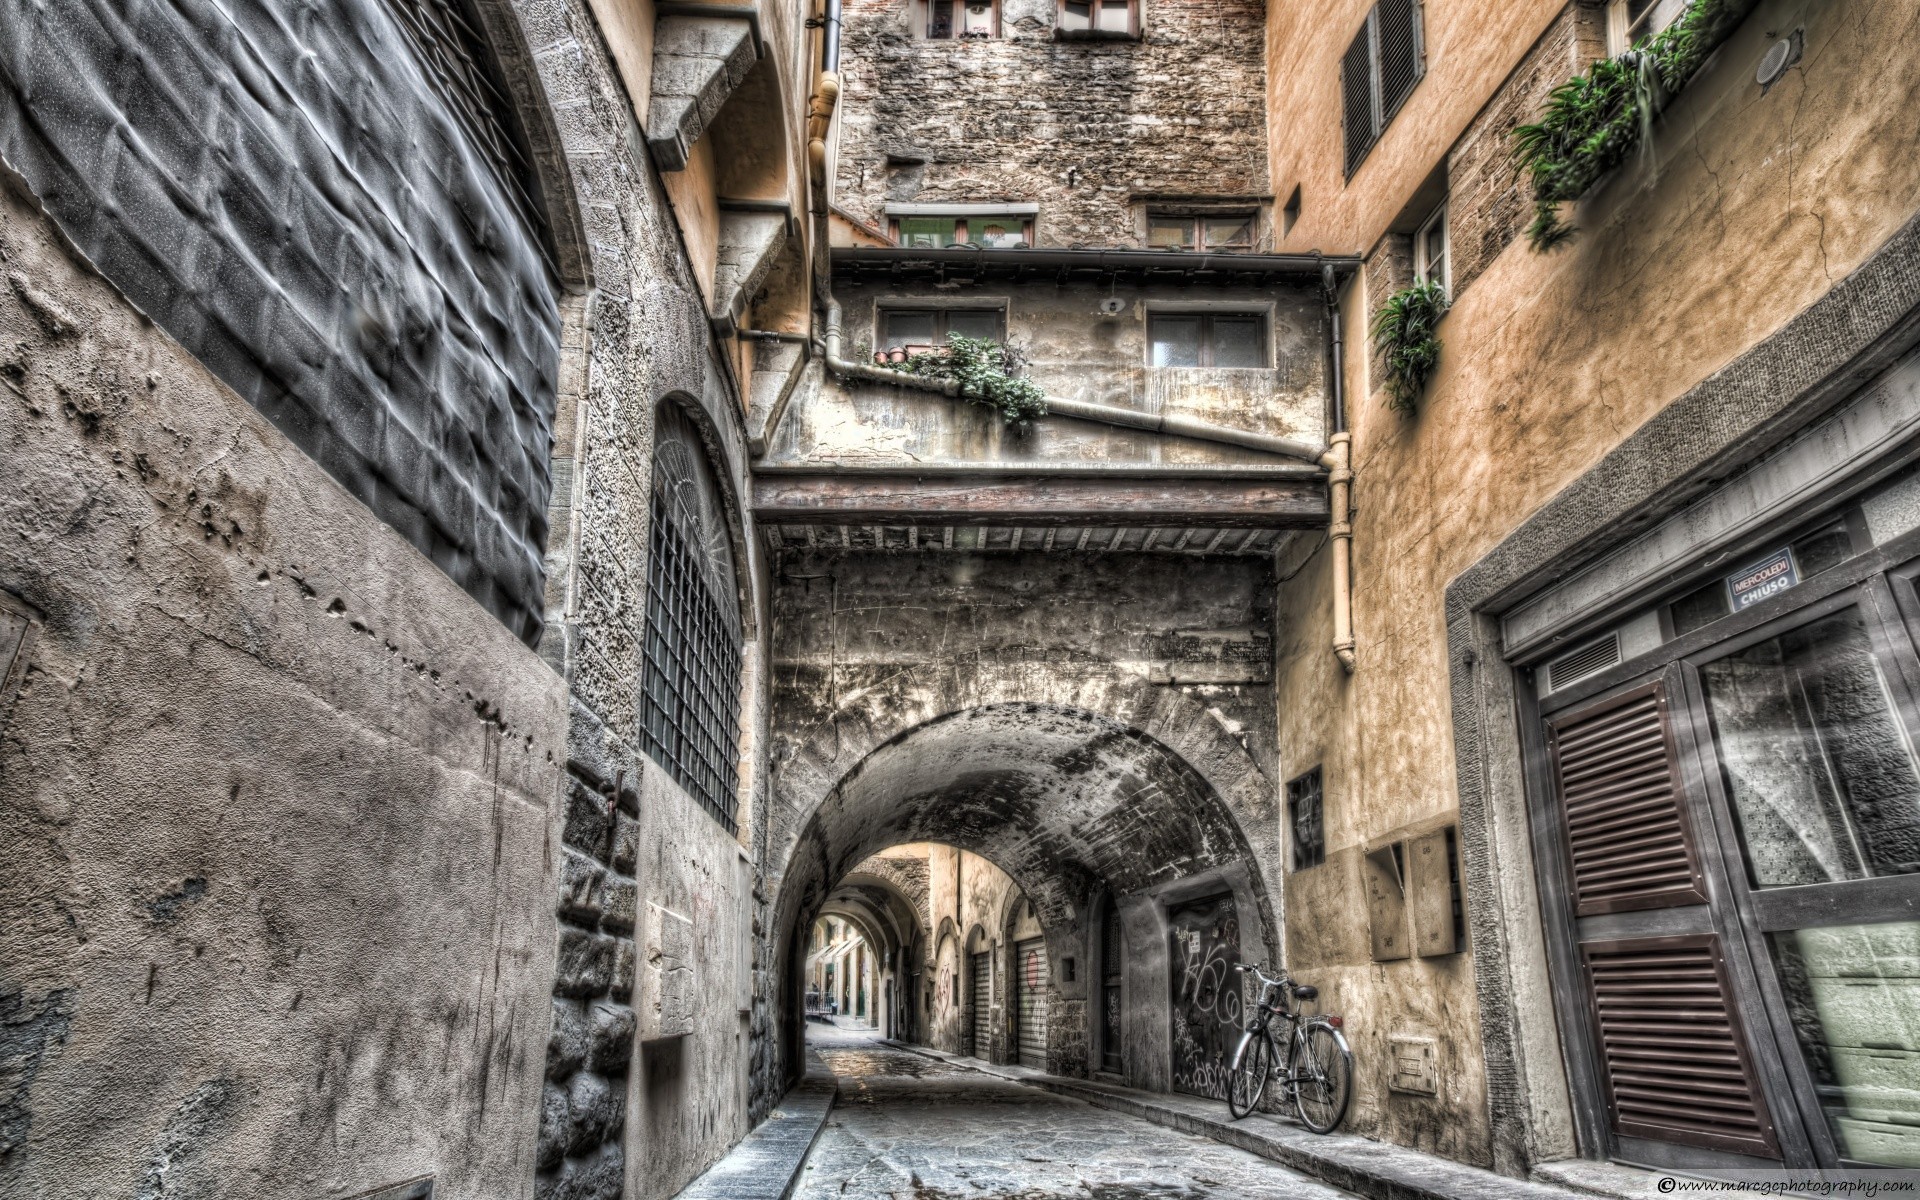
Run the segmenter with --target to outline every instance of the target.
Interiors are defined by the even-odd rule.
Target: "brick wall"
[[[1216,195],[1264,194],[1268,191],[1264,80],[1264,6],[1254,0],[1167,0],[1147,6],[1143,36],[1137,41],[1055,41],[1052,5],[1026,0],[1004,5],[1000,40],[926,40],[916,36],[919,7],[896,0],[855,0],[847,5],[836,204],[884,230],[887,202],[1038,201],[1038,244],[1134,244],[1137,221],[1128,196],[1137,193]]]

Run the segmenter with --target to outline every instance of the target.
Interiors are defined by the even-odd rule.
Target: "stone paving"
[[[840,1095],[793,1193],[797,1200],[1200,1200],[1334,1200],[1351,1195],[1252,1154],[959,1066],[881,1045],[870,1031],[809,1025],[810,1042],[839,1079]]]

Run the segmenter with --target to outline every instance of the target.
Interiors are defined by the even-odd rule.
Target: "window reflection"
[[[1906,733],[1895,713],[1859,609],[1848,608],[1701,667],[1717,750],[1755,885],[1763,887],[1810,884],[1920,871],[1920,778]]]
[[[1900,1167],[1920,1167],[1920,922],[1806,929],[1769,935],[1790,1017],[1842,1158],[1854,1161]]]

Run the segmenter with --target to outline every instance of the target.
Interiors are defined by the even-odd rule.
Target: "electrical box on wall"
[[[1389,1040],[1389,1059],[1390,1063],[1389,1090],[1400,1093],[1431,1096],[1437,1094],[1437,1046],[1435,1038],[1404,1034],[1393,1034]]]

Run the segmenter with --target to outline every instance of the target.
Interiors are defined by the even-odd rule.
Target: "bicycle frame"
[[[1345,1049],[1345,1037],[1336,1024],[1323,1017],[1309,1017],[1301,1012],[1284,977],[1277,981],[1258,974],[1262,987],[1255,1003],[1255,1019],[1242,1034],[1229,1063],[1229,1071],[1237,1071],[1256,1037],[1265,1038],[1269,1050],[1272,1075],[1282,1086],[1282,1096],[1290,1098],[1296,1093],[1301,1079],[1298,1060],[1303,1050],[1310,1056],[1312,1051],[1306,1045],[1305,1030],[1314,1025],[1325,1025]],[[1283,1069],[1279,1045],[1272,1028],[1272,1021],[1277,1015],[1287,1022],[1286,1049]],[[1278,992],[1280,1004],[1269,1004],[1268,995]],[[1310,1079],[1317,1065],[1309,1061],[1306,1066]]]

